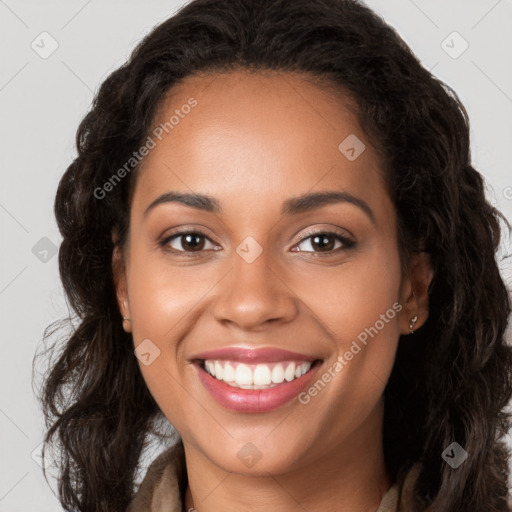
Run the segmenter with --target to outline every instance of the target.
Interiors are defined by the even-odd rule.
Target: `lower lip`
[[[196,364],[201,381],[205,387],[219,404],[229,409],[239,412],[252,413],[265,412],[273,410],[285,404],[297,396],[309,384],[321,365],[320,361],[317,361],[306,374],[289,382],[284,382],[273,387],[259,390],[248,390],[234,387],[229,385],[224,382],[213,377]]]

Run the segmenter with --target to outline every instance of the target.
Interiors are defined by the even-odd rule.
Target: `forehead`
[[[233,204],[239,202],[247,208],[247,201],[265,195],[268,202],[283,196],[296,196],[315,189],[340,188],[365,197],[368,201],[377,200],[384,190],[379,158],[359,125],[354,102],[344,95],[310,80],[307,76],[294,73],[233,71],[228,73],[204,74],[188,77],[170,90],[162,102],[155,117],[151,136],[155,143],[139,170],[133,208],[142,208],[156,195],[170,190],[191,191],[225,198]],[[245,202],[239,196],[243,189]]]

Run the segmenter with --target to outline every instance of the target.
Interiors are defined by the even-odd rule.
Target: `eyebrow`
[[[372,210],[365,201],[347,192],[341,191],[323,191],[321,192],[308,193],[298,197],[288,199],[283,203],[282,214],[287,215],[293,215],[309,211],[329,204],[342,203],[349,203],[361,209],[375,225],[375,217]]]
[[[319,208],[328,204],[343,203],[349,203],[361,209],[375,225],[375,217],[369,205],[363,200],[349,193],[341,191],[323,191],[321,192],[307,193],[298,197],[287,199],[283,204],[281,212],[282,215],[294,215],[310,211]],[[222,209],[219,202],[214,198],[207,195],[192,193],[168,192],[156,198],[144,211],[144,217],[153,209],[158,205],[173,202],[177,202],[196,209],[208,212],[217,213],[221,213]]]

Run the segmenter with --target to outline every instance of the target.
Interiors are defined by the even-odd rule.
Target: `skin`
[[[129,238],[123,250],[114,250],[113,261],[118,299],[126,330],[132,332],[135,347],[148,338],[161,352],[149,366],[139,363],[147,386],[170,423],[178,430],[184,442],[189,483],[185,505],[201,512],[246,510],[265,511],[324,510],[374,512],[392,483],[384,463],[382,442],[383,392],[394,362],[399,335],[409,333],[410,319],[417,315],[416,330],[428,316],[427,291],[432,275],[427,256],[421,252],[410,259],[410,270],[406,272],[399,261],[395,210],[384,185],[379,157],[366,138],[347,99],[296,74],[233,72],[189,77],[170,91],[155,120],[155,126],[166,120],[192,96],[199,102],[147,156],[137,178],[131,209]],[[234,345],[250,348],[273,347],[304,353],[324,360],[318,378],[337,362],[361,332],[373,325],[397,302],[403,307],[306,406],[296,399],[275,410],[263,413],[241,413],[222,408],[202,385],[190,357],[203,351]],[[343,190],[365,202],[373,213],[374,221],[358,206],[348,202],[330,203],[296,215],[282,215],[282,202],[310,192]],[[174,202],[161,203],[144,215],[144,211],[158,196],[171,191],[206,194],[218,200],[223,212],[212,213]],[[161,247],[158,243],[178,227],[205,233],[196,252],[181,236]],[[334,230],[356,242],[352,248],[331,237],[330,256],[315,243],[309,231],[324,233]],[[350,162],[337,147],[351,133],[366,144],[365,152]],[[248,235],[254,238],[264,251],[253,263],[247,263],[235,250]],[[259,461],[249,469],[236,455],[249,441],[262,453]]]

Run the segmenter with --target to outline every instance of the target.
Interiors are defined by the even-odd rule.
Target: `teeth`
[[[284,372],[284,376],[287,381],[289,382],[293,380],[294,380],[295,374],[295,364],[293,363],[289,363]]]
[[[253,375],[253,383],[256,385],[269,385],[272,381],[271,376],[271,372],[270,368],[266,365],[262,364],[258,364],[255,369]]]
[[[223,376],[223,368],[219,361],[215,361],[214,367],[215,369],[215,373],[216,377],[220,380],[222,380]]]
[[[304,363],[302,364],[297,366],[295,370],[295,377],[297,378],[306,373],[309,369],[311,365],[310,363]]]
[[[205,367],[208,372],[209,373],[213,376],[217,375],[216,374],[215,370],[215,366],[214,362],[208,360],[206,361],[205,362]]]
[[[297,363],[292,361],[288,362],[264,364],[249,365],[232,361],[216,360],[205,360],[205,368],[208,373],[214,377],[234,387],[245,389],[265,389],[282,383],[285,381],[290,382],[308,372],[312,363],[310,362]]]
[[[227,382],[235,381],[235,369],[230,363],[226,363],[224,366],[222,376],[223,380]]]
[[[253,375],[251,369],[246,364],[240,363],[237,367],[235,371],[235,380],[236,384],[241,385],[253,385]],[[221,365],[216,361],[216,378],[222,381],[222,373],[220,376],[217,372],[217,364]]]
[[[285,375],[283,367],[281,364],[277,364],[273,369],[271,374],[271,378],[272,382],[278,384],[283,382],[285,377]]]

